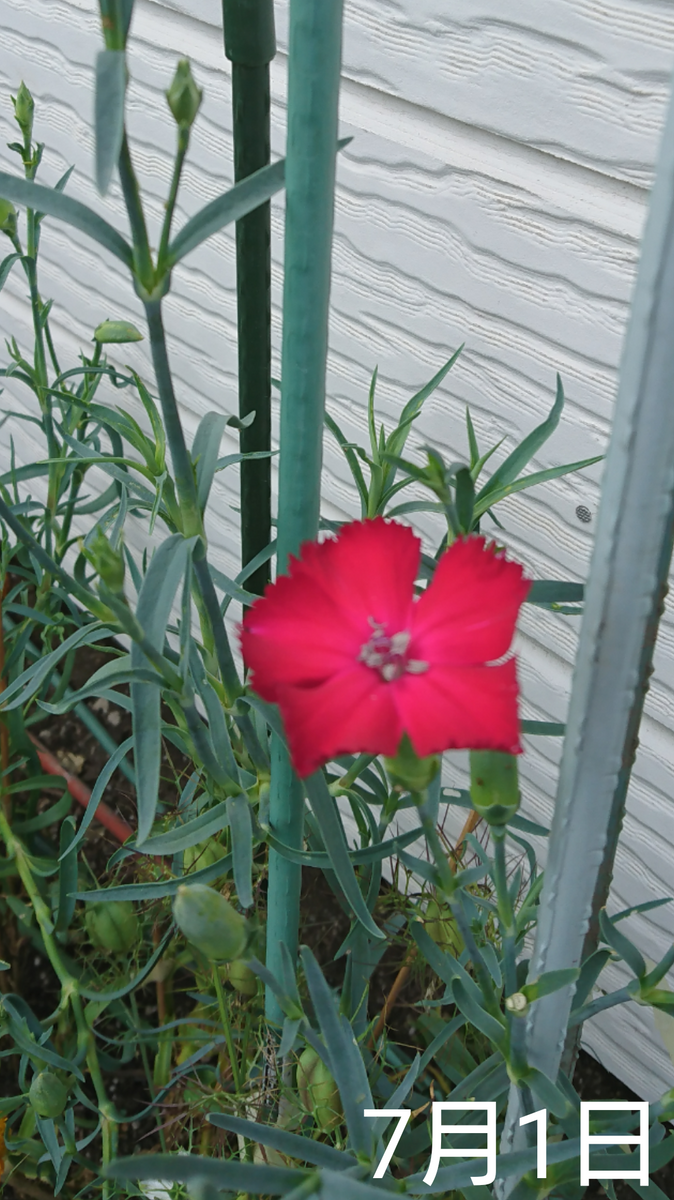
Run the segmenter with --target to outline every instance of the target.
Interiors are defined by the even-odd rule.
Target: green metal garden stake
[[[291,0],[290,12],[284,299],[278,529],[278,570],[285,571],[290,554],[296,553],[303,541],[315,538],[318,532],[328,326],[342,28],[343,0]],[[301,868],[270,850],[268,896],[267,967],[281,977],[280,942],[285,942],[294,961],[297,954]],[[287,845],[298,849],[302,847],[304,803],[302,786],[292,770],[283,746],[277,742],[274,749],[270,795],[270,822],[276,836]],[[278,1022],[283,1018],[276,999],[268,990],[266,1000],[268,1019]]]
[[[241,419],[255,412],[254,423],[240,432],[241,452],[270,451],[271,437],[271,255],[270,206],[269,201],[236,223],[239,409]],[[235,182],[239,182],[270,162],[270,63],[276,52],[273,0],[222,0],[225,52],[232,65],[232,86]],[[243,462],[240,468],[242,565],[246,566],[271,541],[271,460],[267,458]],[[248,589],[261,595],[270,576],[267,561],[247,581]]]
[[[621,375],[582,626],[530,978],[579,964],[595,897],[601,893],[611,869],[650,664],[670,556],[674,518],[674,407],[671,401],[671,381],[674,375],[674,96],[673,91],[661,149],[621,367]],[[525,1031],[528,1063],[555,1081],[560,1066],[574,991],[571,985],[533,1003]],[[518,1125],[523,1108],[521,1091],[512,1087],[502,1146],[504,1152],[521,1147],[525,1133]],[[495,1185],[500,1200],[510,1195],[517,1181],[515,1176]]]

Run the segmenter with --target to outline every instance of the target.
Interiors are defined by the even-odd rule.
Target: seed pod
[[[29,1091],[29,1100],[32,1107],[38,1116],[42,1118],[54,1118],[62,1114],[66,1106],[68,1095],[67,1089],[57,1075],[50,1071],[46,1070],[34,1075]]]
[[[496,826],[505,825],[516,813],[520,804],[517,757],[509,754],[492,751],[472,751],[470,755],[471,781],[470,793],[473,806],[480,816],[490,824]]]
[[[10,201],[0,198],[0,230],[12,238],[16,236],[17,228],[17,212],[14,206]]]
[[[173,906],[173,914],[178,926],[188,941],[212,961],[231,961],[241,957],[248,939],[246,920],[223,896],[205,884],[180,885],[177,891]]]
[[[98,948],[113,954],[122,954],[128,952],[135,944],[138,938],[139,928],[138,918],[131,901],[95,902],[86,908],[85,925],[91,942]]]
[[[143,335],[132,323],[121,320],[113,320],[107,319],[99,324],[95,330],[93,337],[95,341],[101,344],[121,344],[135,342],[143,340]]]
[[[191,72],[190,62],[186,59],[181,59],[178,64],[172,83],[166,94],[168,105],[173,116],[178,126],[184,129],[190,129],[197,115],[203,96],[202,90],[197,87]]]
[[[29,143],[32,136],[34,109],[34,101],[30,92],[23,82],[22,82],[18,90],[16,98],[12,97],[15,113],[15,118],[24,136],[25,140]]]
[[[323,1132],[327,1132],[339,1124],[342,1116],[342,1106],[338,1088],[334,1079],[318,1054],[312,1047],[308,1047],[300,1056],[297,1069],[297,1085],[301,1100],[307,1110],[312,1113],[316,1124]]]
[[[221,844],[211,839],[186,849],[183,854],[183,866],[186,873],[193,869],[198,871],[207,868],[225,857],[225,850]],[[223,875],[227,869],[223,867]]]
[[[237,993],[246,996],[252,996],[256,994],[257,988],[257,977],[248,965],[246,961],[241,958],[229,963],[226,969],[227,979]]]

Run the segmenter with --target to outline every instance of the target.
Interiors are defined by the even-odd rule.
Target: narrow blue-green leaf
[[[80,823],[78,831],[67,852],[72,853],[82,840],[87,830],[94,819],[98,805],[112,776],[128,751],[134,747],[134,736],[125,740],[112,755],[101,771],[92,790],[91,796]]]
[[[146,855],[161,856],[177,854],[215,836],[230,823],[227,808],[227,804],[224,800],[192,820],[179,825],[167,832],[147,839],[142,845],[141,852]],[[134,843],[128,843],[126,847],[130,850],[137,849]]]
[[[482,499],[478,498],[475,504],[475,519],[479,518],[496,504],[511,495],[538,485],[584,469],[603,460],[604,455],[600,455],[587,459],[538,472],[518,479],[490,493]]]
[[[15,820],[12,823],[13,832],[23,839],[27,834],[36,832],[60,821],[67,816],[72,806],[72,797],[67,788],[65,780],[63,780],[64,794],[58,802],[29,819],[21,821]],[[51,780],[51,786],[55,786],[55,781]]]
[[[621,931],[617,930],[607,915],[606,910],[602,909],[599,914],[599,920],[602,937],[615,952],[630,966],[637,978],[642,979],[647,975],[648,971],[645,961],[639,950]]]
[[[371,936],[380,939],[386,937],[375,924],[367,908],[350,859],[348,845],[337,803],[330,794],[322,772],[317,772],[304,781],[304,786],[333,869],[355,916]]]
[[[122,144],[124,128],[124,110],[127,76],[125,51],[104,49],[98,53],[96,64],[95,105],[94,123],[95,145],[96,184],[101,195],[105,195],[108,190],[113,171],[117,164]]]
[[[231,871],[232,865],[231,853],[216,862],[200,870],[165,881],[145,884],[141,883],[121,885],[95,890],[74,893],[74,898],[88,903],[113,902],[120,900],[130,900],[140,902],[157,900],[175,895],[179,887],[187,881],[191,884],[198,883],[204,884],[212,882]]]
[[[21,255],[17,253],[12,253],[5,258],[0,264],[0,291],[4,286],[4,285],[15,262],[19,261]],[[10,471],[9,476],[14,475]]]
[[[560,737],[564,736],[567,726],[563,723],[524,719],[520,723],[521,732],[526,735],[547,736],[556,736]]]
[[[366,516],[368,501],[368,492],[363,473],[355,453],[336,421],[325,411],[324,420],[327,427],[336,439],[345,456],[360,496],[362,516]]]
[[[4,198],[64,221],[83,232],[96,241],[131,269],[133,265],[133,253],[131,247],[113,227],[87,206],[55,189],[46,187],[0,171],[0,195]]]
[[[267,201],[285,186],[285,158],[257,171],[209,203],[185,224],[169,247],[169,263],[174,265],[208,238],[226,226],[239,220]]]
[[[196,467],[197,486],[199,506],[203,512],[206,505],[217,466],[220,444],[228,419],[225,413],[209,412],[201,420],[194,438],[191,451],[192,460]]]
[[[229,798],[226,802],[230,828],[234,879],[238,900],[242,908],[247,909],[253,905],[252,874],[253,850],[253,833],[250,806],[244,794]]]
[[[478,494],[477,498],[478,502],[514,481],[556,429],[562,414],[565,398],[561,377],[557,374],[556,397],[548,417],[528,435],[523,440],[504,460]]]
[[[93,622],[76,631],[66,639],[51,653],[41,658],[10,684],[2,694],[0,707],[9,710],[22,705],[41,688],[42,684],[48,679],[63,657],[70,651],[84,644],[93,645],[111,636],[111,629],[97,622]]]
[[[104,1172],[110,1178],[133,1180],[158,1179],[193,1184],[203,1180],[212,1182],[222,1190],[249,1193],[260,1196],[284,1195],[300,1184],[307,1176],[307,1171],[244,1163],[236,1159],[209,1158],[204,1156],[184,1154],[146,1154],[117,1160]]]
[[[374,1131],[371,1123],[363,1115],[363,1109],[374,1107],[366,1070],[360,1050],[348,1021],[339,1013],[332,993],[311,950],[304,945],[301,951],[302,962],[313,1005],[330,1058],[332,1070],[341,1098],[351,1146],[358,1156],[364,1155],[371,1159],[374,1153]]]
[[[135,682],[131,687],[135,744],[136,783],[138,810],[138,847],[142,844],[150,834],[155,815],[158,793],[161,756],[161,718],[160,714],[161,694],[159,685]],[[166,628],[177,589],[184,576],[188,561],[197,539],[184,539],[179,533],[165,540],[155,552],[148,568],[138,597],[136,617],[148,640],[155,649],[162,651]],[[131,651],[132,667],[139,668],[145,666],[147,661],[140,647],[134,642]]]
[[[398,456],[402,455],[414,420],[419,415],[426,400],[440,385],[456,362],[464,348],[462,344],[452,356],[426,385],[407,402],[401,414],[397,428],[392,432],[387,441],[386,448],[388,453]],[[398,469],[394,466],[388,478],[384,493],[384,499],[389,495]]]
[[[210,1113],[207,1118],[209,1122],[217,1127],[250,1139],[254,1143],[268,1146],[291,1158],[325,1167],[333,1166],[340,1171],[357,1165],[357,1161],[349,1154],[324,1143],[286,1131],[276,1126],[265,1125],[223,1113]]]
[[[619,921],[623,920],[637,913],[643,913],[672,902],[674,898],[670,897],[665,897],[657,900],[646,902],[642,904],[633,906],[623,910],[612,916],[611,920],[614,925]]]
[[[388,840],[357,850],[348,850],[349,858],[353,864],[377,863],[388,857],[396,855],[408,845],[420,838],[420,829],[416,828]],[[302,865],[327,869],[332,865],[329,854],[321,852],[301,851],[292,849],[270,834],[268,838],[269,845],[273,847],[276,852],[292,861]]]
[[[536,580],[532,583],[526,599],[526,603],[547,605],[562,603],[582,603],[585,595],[585,585],[571,582],[547,580]]]

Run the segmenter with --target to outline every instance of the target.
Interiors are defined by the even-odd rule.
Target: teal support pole
[[[239,412],[241,418],[256,414],[251,426],[240,431],[241,453],[269,451],[271,444],[271,248],[270,205],[268,201],[236,223]],[[270,162],[270,63],[276,52],[273,0],[223,0],[223,24],[226,57],[232,62],[232,90],[235,182],[239,182]],[[271,459],[244,460],[240,469],[242,563],[244,567],[271,541]],[[248,590],[261,594],[269,580],[270,563],[265,563],[246,581]]]
[[[306,540],[315,539],[318,533],[326,370],[342,30],[343,0],[291,0],[290,13],[284,298],[278,528],[278,571],[285,571],[289,557]],[[285,942],[294,962],[297,954],[301,881],[301,867],[270,851],[268,897],[267,964],[274,974],[280,975],[280,943]],[[276,836],[287,845],[300,849],[303,841],[304,796],[302,786],[294,774],[281,743],[274,746],[270,795],[270,822]],[[283,1018],[275,997],[268,991],[266,1001],[268,1019],[278,1022]]]
[[[673,91],[652,196],[626,340],[582,626],[530,978],[579,964],[594,905],[606,895],[616,846],[670,562],[674,521],[674,406],[672,402],[674,356],[674,95]],[[524,1049],[529,1063],[555,1081],[560,1067],[573,998],[573,985],[534,1002],[527,1020]],[[523,1091],[512,1086],[501,1151],[519,1149],[525,1142],[527,1128],[518,1127],[525,1103]],[[500,1200],[510,1195],[518,1180],[514,1176],[495,1185]]]

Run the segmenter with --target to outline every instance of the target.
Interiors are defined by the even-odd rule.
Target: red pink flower
[[[334,539],[302,545],[300,555],[246,614],[240,635],[244,658],[252,672],[251,687],[265,700],[279,705],[295,770],[303,778],[339,755],[362,752],[394,756],[405,733],[420,758],[452,748],[487,749],[519,754],[518,688],[514,658],[495,664],[510,649],[519,609],[530,588],[521,568],[479,536],[458,539],[441,557],[431,583],[417,599],[413,593],[420,562],[420,541],[407,526],[380,518],[345,525]]]

